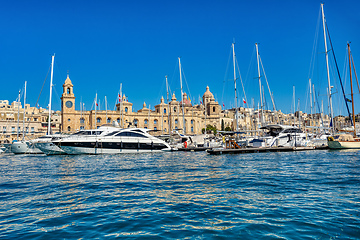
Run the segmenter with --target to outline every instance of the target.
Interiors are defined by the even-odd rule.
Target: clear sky
[[[141,109],[144,101],[152,107],[159,103],[162,95],[166,100],[165,75],[168,75],[171,91],[180,99],[180,85],[178,65],[178,57],[181,57],[184,76],[184,92],[191,95],[192,102],[197,103],[208,85],[219,103],[227,108],[234,107],[234,87],[231,54],[231,44],[235,40],[235,52],[248,101],[257,105],[259,101],[259,89],[255,50],[255,43],[259,43],[260,55],[270,87],[273,93],[277,109],[287,112],[292,111],[293,85],[296,91],[296,109],[300,98],[300,110],[310,112],[307,97],[309,76],[313,80],[319,99],[323,99],[325,113],[327,109],[326,90],[327,85],[322,28],[317,31],[321,2],[312,0],[208,1],[120,1],[78,1],[74,0],[20,1],[1,1],[0,16],[1,21],[0,34],[0,60],[1,78],[0,99],[15,100],[25,81],[28,81],[27,102],[34,106],[39,95],[51,62],[51,54],[55,53],[54,86],[53,105],[55,109],[60,110],[60,98],[67,71],[74,85],[74,92],[76,96],[76,108],[79,109],[80,101],[84,102],[86,110],[92,109],[96,92],[103,110],[105,95],[108,101],[108,109],[113,109],[121,83],[125,94],[134,105],[135,110]],[[355,64],[360,65],[360,0],[330,0],[324,2],[325,13],[341,74],[344,72],[347,41],[351,41]],[[40,107],[47,107],[49,91],[49,76],[39,100]],[[338,103],[339,93],[334,95],[335,114],[344,113],[344,108]],[[240,81],[238,79],[239,105],[244,97]],[[337,81],[332,78],[333,92],[340,91]],[[268,105],[270,100],[264,77],[262,78]],[[313,55],[317,58],[312,65],[311,60]],[[314,53],[314,41],[317,47]]]

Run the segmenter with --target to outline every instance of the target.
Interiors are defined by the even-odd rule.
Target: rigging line
[[[261,57],[259,54],[259,58],[261,65],[263,71],[264,77],[265,78],[269,93],[272,103],[273,107],[273,110],[276,111],[276,108],[275,103],[273,97],[273,95],[270,89],[267,78],[265,72],[262,61]]]
[[[343,85],[339,71],[338,66],[336,59],[334,50],[331,39],[329,31],[327,24],[326,22],[325,27],[326,25],[327,34],[329,39],[330,47],[331,45],[331,50],[333,54],[334,59],[336,68],[340,82],[342,91],[343,92],[343,96],[346,104],[346,106],[350,119],[352,119],[351,116],[349,108],[348,103],[346,100],[346,98]],[[330,89],[329,90],[330,92]]]
[[[191,93],[187,82],[185,74],[181,65],[181,69],[183,77],[185,81],[186,86],[188,91],[188,98],[189,96],[191,100]],[[182,98],[180,99],[183,99],[183,95]]]
[[[224,76],[223,84],[223,88],[221,101],[224,102],[224,98],[225,86],[227,81],[226,78],[227,80],[227,75],[231,59],[232,53],[232,49],[230,48],[229,56],[226,69]]]
[[[316,105],[317,105],[319,113],[320,113],[320,118],[322,126],[324,126],[323,117],[322,119],[322,114],[318,99],[318,94],[317,96],[316,91],[317,90],[313,89],[314,91],[314,95],[316,100],[315,101]],[[314,114],[316,114],[315,112]]]
[[[236,57],[235,56],[236,65],[238,70],[239,78],[241,82],[242,87],[245,100],[245,103],[248,109],[248,107],[247,99],[244,86],[241,75],[238,62]]]
[[[352,54],[350,55],[351,57],[351,61],[353,66],[355,77],[356,79],[359,92],[360,94],[360,88],[359,83],[356,72],[355,68],[355,64],[354,63]],[[351,54],[351,51],[350,52]]]
[[[316,27],[314,40],[312,52],[312,55],[309,68],[308,79],[311,78],[312,78],[314,70],[314,64],[316,57],[317,48],[319,31],[321,20],[321,7],[319,10],[318,21]]]

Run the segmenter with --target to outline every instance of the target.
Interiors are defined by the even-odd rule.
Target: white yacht
[[[271,124],[273,125],[269,125],[259,128],[267,131],[265,136],[252,140],[254,147],[298,147],[313,146],[312,142],[308,138],[307,134],[300,129],[296,127],[287,125],[275,124]]]
[[[59,155],[66,154],[66,152],[55,144],[54,145],[53,141],[61,139],[70,135],[57,134],[53,134],[51,135],[45,135],[33,140],[33,144],[34,144],[36,148],[40,149],[41,151],[47,155]]]
[[[12,153],[17,154],[43,154],[43,152],[34,145],[31,141],[15,141],[11,144],[11,148],[10,149]]]
[[[52,141],[68,154],[107,154],[130,153],[150,152],[169,151],[171,150],[170,146],[164,141],[149,134],[149,129],[133,128],[122,129],[114,127],[102,126],[100,128],[91,130],[82,130],[68,137]]]

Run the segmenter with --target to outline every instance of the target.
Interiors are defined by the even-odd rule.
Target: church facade
[[[145,128],[155,130],[160,134],[167,134],[171,131],[177,130],[179,133],[183,133],[188,135],[201,134],[206,125],[211,125],[219,129],[221,128],[221,107],[215,99],[208,86],[203,96],[201,104],[192,105],[185,92],[181,101],[178,101],[174,93],[170,102],[166,103],[162,97],[159,104],[155,106],[155,110],[148,109],[144,103],[143,108],[137,111],[133,111],[133,104],[127,101],[123,94],[121,101],[116,106],[116,111],[93,110],[87,111],[79,111],[75,109],[75,102],[76,98],[74,92],[74,87],[68,75],[63,86],[63,92],[61,98],[61,114],[62,132],[67,133],[72,133],[84,129],[95,129],[104,124],[111,124],[115,121],[121,128],[136,127]]]

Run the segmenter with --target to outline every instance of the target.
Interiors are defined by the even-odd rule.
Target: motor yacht
[[[121,129],[116,127],[102,126],[97,129],[85,130],[80,131],[66,138],[55,140],[53,142],[68,154],[107,154],[130,153],[151,152],[170,151],[171,149],[169,145],[164,141],[149,134],[151,130],[140,128],[131,128]]]
[[[287,125],[275,124],[271,124],[273,125],[269,125],[259,128],[267,131],[263,137],[255,138],[251,141],[254,147],[296,147],[313,146],[312,142],[308,138],[307,134],[300,129],[296,127]]]

